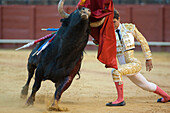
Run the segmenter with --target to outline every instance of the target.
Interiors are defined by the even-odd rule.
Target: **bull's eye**
[[[91,13],[91,10],[89,8],[88,12]]]
[[[83,10],[85,10],[84,6],[82,9]]]

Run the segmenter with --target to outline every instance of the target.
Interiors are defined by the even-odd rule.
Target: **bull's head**
[[[67,27],[67,29],[70,28],[75,28],[75,26],[82,26],[83,25],[84,26],[89,25],[85,23],[89,23],[89,17],[91,13],[91,11],[87,8],[84,7],[78,10],[76,10],[70,14],[69,15],[67,18],[61,19],[62,25],[63,27]]]
[[[63,10],[64,1],[66,0],[60,0],[58,7],[58,10],[62,17],[65,18],[67,18],[71,15],[67,13]],[[80,9],[81,15],[81,17],[85,19],[90,18],[88,17],[92,14],[91,13],[90,9],[86,8],[85,9],[84,7]],[[91,22],[90,25],[92,27],[97,27],[103,24],[104,20],[106,19],[104,18],[99,21],[95,22]]]

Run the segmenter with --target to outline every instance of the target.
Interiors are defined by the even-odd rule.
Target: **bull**
[[[100,26],[102,22],[90,23],[89,21],[89,17],[91,14],[90,10],[88,8],[82,7],[81,9],[77,9],[73,12],[71,14],[67,14],[63,9],[64,0],[60,0],[58,7],[58,10],[60,14],[65,18],[61,19],[62,24],[60,28],[52,42],[48,45],[49,46],[38,55],[33,55],[37,50],[46,40],[43,41],[38,44],[32,51],[29,56],[27,65],[28,75],[28,79],[21,92],[21,97],[23,98],[27,96],[28,92],[28,88],[35,71],[35,80],[32,88],[32,92],[26,102],[26,105],[33,105],[35,98],[36,93],[39,89],[43,80],[51,80],[55,85],[56,91],[55,91],[53,103],[51,105],[48,109],[51,110],[63,110],[65,109],[61,109],[58,105],[58,101],[59,101],[62,94],[71,84],[76,74],[79,74],[79,72],[81,65],[83,51],[88,41],[90,30],[90,24],[95,27]]]

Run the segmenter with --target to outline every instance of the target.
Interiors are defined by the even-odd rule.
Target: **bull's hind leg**
[[[43,76],[42,71],[42,69],[38,68],[37,69],[35,75],[35,79],[34,84],[32,90],[32,92],[26,103],[26,105],[29,105],[27,106],[32,105],[33,105],[34,101],[35,101],[35,97],[36,93],[39,89],[40,88],[43,77],[42,74]]]
[[[21,93],[20,97],[22,98],[26,98],[27,97],[29,85],[34,73],[34,71],[36,68],[36,66],[31,64],[28,64],[27,66],[28,74],[28,78],[26,84],[24,85],[22,91],[21,89]]]

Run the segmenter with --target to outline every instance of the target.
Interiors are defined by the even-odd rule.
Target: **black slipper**
[[[126,105],[125,101],[123,101],[121,102],[116,104],[112,104],[112,102],[107,103],[106,106],[125,106]]]
[[[167,102],[163,102],[162,101],[163,98],[160,98],[156,101],[162,103],[166,103]],[[169,101],[166,101],[169,102],[170,102],[170,99]]]

